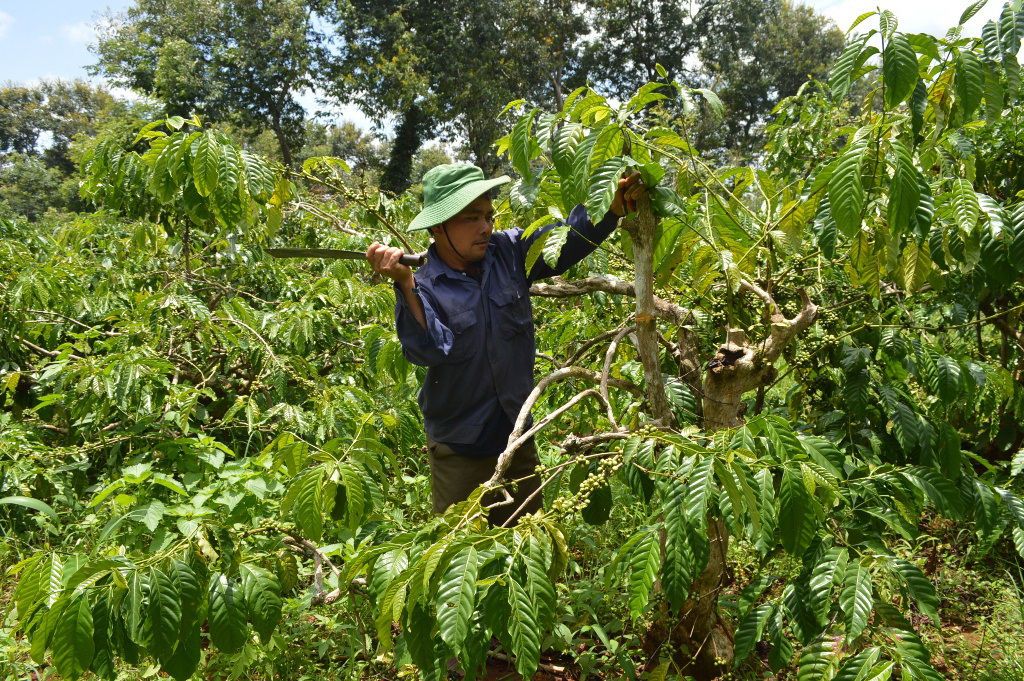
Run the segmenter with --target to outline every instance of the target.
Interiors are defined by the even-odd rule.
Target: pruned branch
[[[794,317],[787,320],[775,305],[776,312],[771,315],[771,330],[768,338],[757,352],[756,357],[767,362],[772,362],[778,358],[787,344],[796,336],[811,326],[817,318],[818,306],[813,303],[804,289],[798,289],[801,301],[801,311]]]
[[[713,430],[738,425],[742,419],[740,403],[743,393],[769,384],[778,374],[773,364],[787,345],[817,319],[818,308],[803,289],[799,290],[803,309],[794,318],[787,319],[770,294],[751,282],[743,281],[740,289],[754,294],[769,307],[771,324],[768,337],[760,342],[748,342],[745,330],[738,328],[728,328],[726,342],[720,345],[715,356],[707,366],[702,394],[703,420],[705,427]]]
[[[568,281],[558,277],[553,277],[549,283],[534,283],[530,289],[531,295],[556,298],[575,297],[599,292],[636,297],[634,283],[595,276],[580,280]],[[653,300],[655,316],[665,321],[679,325],[690,323],[695,319],[691,311],[654,295]]]

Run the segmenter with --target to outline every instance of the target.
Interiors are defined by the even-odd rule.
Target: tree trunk
[[[691,595],[676,617],[663,617],[652,624],[651,638],[658,641],[670,640],[684,649],[677,663],[699,681],[717,678],[731,666],[734,657],[732,628],[719,614],[718,596],[724,576],[728,542],[728,534],[723,522],[716,518],[708,517],[708,533],[710,552],[708,563],[693,584]],[[643,364],[647,394],[655,418],[662,425],[670,425],[674,419],[667,398],[662,377],[653,295],[653,256],[656,219],[650,209],[649,197],[644,196],[638,202],[636,219],[623,221],[623,228],[629,233],[632,240],[636,273],[634,284],[637,302],[636,315],[638,350]],[[680,331],[680,357],[687,374],[684,378],[695,391],[698,387],[697,378],[700,369],[697,358],[697,338],[688,330]],[[673,631],[668,631],[664,625],[671,620],[678,621]],[[739,405],[738,397],[733,401]]]
[[[662,426],[672,425],[673,415],[666,394],[661,368],[653,291],[653,273],[654,235],[657,221],[650,208],[650,200],[647,195],[637,201],[637,218],[622,221],[622,226],[631,236],[633,247],[635,269],[636,317],[638,350],[644,370],[646,393],[655,420]]]
[[[651,633],[656,642],[669,640],[680,648],[676,661],[685,674],[692,676],[698,681],[709,681],[723,677],[734,662],[734,632],[731,625],[719,612],[718,598],[725,579],[729,534],[722,520],[709,514],[707,521],[710,552],[708,561],[692,586],[691,595],[677,615],[675,628],[670,629],[656,621]],[[726,342],[718,350],[714,359],[709,363],[702,386],[699,375],[701,368],[697,354],[697,340],[691,330],[681,329],[678,337],[685,375],[683,379],[701,398],[699,402],[704,430],[711,431],[738,426],[743,422],[742,394],[769,382],[774,376],[774,367],[752,363],[752,351],[747,346],[745,331],[738,329],[729,329]]]
[[[275,118],[272,125],[276,137],[279,144],[283,162],[286,167],[291,168],[293,164],[293,160],[291,148],[284,131],[279,120]]]
[[[681,647],[677,662],[684,672],[699,681],[709,681],[720,678],[731,668],[734,660],[734,632],[730,623],[721,616],[717,599],[725,579],[729,534],[722,519],[708,515],[707,522],[710,551],[708,562],[693,584],[690,596],[678,614],[678,623],[672,631],[655,629],[652,633]],[[740,330],[734,329],[729,332],[728,342],[719,349],[706,374],[702,392],[702,421],[706,430],[712,431],[742,424],[742,395],[752,388],[752,374],[727,362],[745,343],[745,334]],[[695,375],[700,369],[695,356],[695,339],[685,338],[689,351],[685,354],[684,369]],[[683,377],[692,388],[700,383],[698,375]],[[684,337],[681,329],[680,348],[682,353]],[[762,372],[753,372],[759,380]]]
[[[412,104],[405,111],[401,122],[397,128],[389,162],[381,178],[380,187],[385,190],[394,194],[400,194],[410,187],[411,181],[412,161],[421,144],[426,121],[421,110],[418,105]]]
[[[672,641],[685,646],[687,655],[681,666],[685,674],[693,676],[698,681],[709,681],[720,678],[731,668],[734,660],[734,632],[730,623],[721,616],[718,599],[726,574],[726,564],[729,536],[723,520],[708,516],[708,536],[710,547],[708,563],[693,585],[690,598],[682,606],[678,623],[672,634]]]
[[[271,126],[279,145],[284,165],[288,168],[292,168],[293,159],[290,144],[282,124],[280,108],[274,100],[266,100],[271,114]]]
[[[561,110],[564,104],[564,100],[562,90],[562,67],[560,65],[556,67],[551,75],[551,79],[555,110]]]
[[[763,299],[772,311],[772,324],[769,337],[760,343],[750,344],[743,329],[728,329],[726,340],[706,367],[702,393],[704,430],[711,431],[740,426],[743,422],[743,394],[768,386],[776,379],[777,371],[771,362],[778,357],[784,347],[815,321],[818,309],[801,290],[803,307],[800,314],[792,319],[785,319],[769,293],[748,282],[744,282],[744,289]],[[685,672],[699,681],[710,681],[724,676],[734,662],[734,633],[729,622],[722,618],[718,606],[719,591],[724,583],[729,534],[722,520],[708,516],[708,537],[711,548],[709,560],[694,586],[679,616],[679,623],[672,632],[658,632],[663,636],[671,635],[671,640],[684,644],[690,656],[679,660]],[[687,362],[696,366],[696,361],[692,359]],[[684,339],[680,336],[681,352]]]

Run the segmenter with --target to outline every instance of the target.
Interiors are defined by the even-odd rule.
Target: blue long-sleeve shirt
[[[451,446],[456,450],[485,456],[500,453],[510,430],[533,386],[534,359],[536,348],[529,288],[532,281],[559,275],[591,253],[614,229],[619,218],[610,212],[595,225],[582,205],[575,207],[565,222],[571,229],[555,267],[549,267],[540,257],[528,275],[524,265],[531,244],[554,224],[522,239],[523,230],[518,228],[494,232],[481,265],[480,281],[443,263],[431,244],[426,264],[415,273],[415,290],[424,308],[426,331],[417,321],[397,286],[396,324],[405,357],[414,364],[428,367],[418,398],[428,437]]]

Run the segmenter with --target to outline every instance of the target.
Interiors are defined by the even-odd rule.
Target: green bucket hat
[[[440,164],[427,172],[422,181],[424,201],[424,208],[411,222],[408,231],[424,229],[438,225],[456,215],[470,203],[492,188],[508,182],[512,179],[506,175],[486,180],[482,169],[467,163]]]

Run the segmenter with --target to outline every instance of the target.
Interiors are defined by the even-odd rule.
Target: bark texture
[[[752,295],[765,305],[770,326],[768,336],[759,342],[750,342],[744,329],[734,328],[727,330],[725,342],[719,346],[714,357],[708,364],[702,382],[698,339],[692,330],[681,326],[677,335],[677,358],[684,380],[701,398],[698,402],[704,428],[710,432],[743,424],[743,395],[753,390],[768,387],[778,374],[773,364],[788,343],[813,323],[817,316],[817,308],[805,293],[801,292],[802,309],[794,318],[786,318],[770,294],[752,282],[743,281],[740,290],[746,295]],[[684,672],[701,681],[723,678],[734,663],[734,632],[730,622],[722,617],[718,604],[719,594],[725,583],[729,534],[722,519],[708,516],[709,561],[693,584],[691,595],[676,618],[664,617],[652,627],[651,636],[656,641],[671,641],[680,648],[677,662]],[[676,623],[673,628],[666,625],[673,619]]]
[[[655,420],[662,426],[671,425],[674,419],[665,390],[661,369],[659,349],[659,335],[656,325],[657,312],[654,302],[654,238],[656,219],[650,208],[650,198],[646,195],[637,200],[637,217],[622,220],[622,226],[631,236],[634,253],[637,339],[638,351],[644,370],[647,397]]]
[[[706,430],[712,431],[739,426],[743,423],[743,395],[755,389],[766,387],[777,377],[777,371],[773,364],[787,344],[814,322],[819,308],[801,291],[802,310],[794,317],[788,320],[770,294],[752,282],[743,281],[741,291],[757,298],[766,306],[770,329],[768,336],[760,342],[750,342],[745,331],[738,328],[729,329],[725,340],[707,366],[702,393],[703,423]],[[689,600],[684,605],[671,639],[684,643],[692,657],[684,671],[699,681],[721,678],[734,663],[734,633],[729,622],[722,618],[718,606],[719,593],[725,582],[729,534],[721,519],[708,517],[708,536],[711,547],[709,561],[695,583]],[[686,363],[690,371],[697,371],[695,339],[680,331],[680,354],[685,344],[690,349]]]

